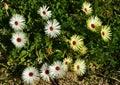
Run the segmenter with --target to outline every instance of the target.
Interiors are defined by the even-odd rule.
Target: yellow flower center
[[[65,64],[67,65],[68,63],[66,60]]]
[[[87,12],[87,8],[84,8],[84,11]]]
[[[76,45],[76,41],[73,41],[72,44],[75,45]]]
[[[90,25],[92,26],[90,27],[95,28],[95,25],[93,24]]]
[[[79,64],[78,66],[77,64],[77,70],[81,69],[80,68]]]
[[[102,33],[103,37],[105,34],[103,31]]]

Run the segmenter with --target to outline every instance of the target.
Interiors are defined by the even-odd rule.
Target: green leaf
[[[35,48],[35,44],[34,44],[30,46],[30,52],[34,50]]]
[[[27,51],[26,50],[22,50],[21,54],[19,55],[22,56],[23,56],[27,54]]]

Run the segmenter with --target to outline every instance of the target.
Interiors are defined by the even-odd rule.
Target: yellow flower
[[[84,60],[77,59],[74,64],[74,65],[73,69],[76,74],[81,76],[85,73],[86,69],[86,65]]]
[[[80,36],[75,34],[75,35],[72,36],[70,42],[69,40],[70,44],[70,47],[75,51],[79,51],[82,45],[84,45],[83,38]]]
[[[93,13],[92,12],[92,10],[91,3],[90,3],[86,1],[85,1],[82,6],[83,13],[84,11],[86,15]]]
[[[63,63],[65,64],[63,65],[67,65],[71,63],[72,63],[72,58],[64,58]]]
[[[73,60],[71,59],[73,58],[67,57],[69,58],[64,58],[63,63],[65,65],[65,69],[68,70]]]
[[[95,32],[97,32],[98,28],[100,27],[102,23],[100,19],[96,16],[91,16],[87,21],[87,28],[92,31]]]
[[[89,49],[87,47],[83,45],[80,49],[80,53],[83,55],[87,53],[87,49]]]
[[[4,9],[7,10],[8,10],[9,6],[7,3],[4,3]]]
[[[111,39],[112,34],[109,26],[105,25],[107,26],[102,26],[101,33],[101,35],[104,41],[107,42]]]

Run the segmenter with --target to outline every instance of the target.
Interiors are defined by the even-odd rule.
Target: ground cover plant
[[[77,1],[69,0],[19,0],[21,1],[14,0],[1,0],[0,5],[0,65],[0,84],[3,85],[46,85],[89,85],[120,85],[120,62],[119,64],[120,58],[119,54],[120,48],[119,44],[120,32],[119,34],[120,26],[120,9],[119,4],[120,6],[119,0],[79,0]],[[73,83],[70,79],[74,79]]]

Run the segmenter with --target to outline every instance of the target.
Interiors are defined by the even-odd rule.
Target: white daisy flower
[[[25,24],[25,19],[22,15],[18,14],[14,14],[10,20],[9,23],[11,27],[15,30],[22,30],[24,28]]]
[[[55,62],[49,67],[50,75],[51,78],[60,78],[64,76],[67,70],[66,70],[64,66],[65,66],[61,61],[57,61]]]
[[[80,36],[75,34],[75,35],[72,36],[70,42],[69,40],[70,46],[74,51],[79,51],[82,45],[84,45],[83,38]]]
[[[49,7],[48,8],[45,4],[42,8],[41,6],[38,12],[41,16],[43,19],[49,19],[50,18],[52,14],[51,15],[51,11],[48,11]]]
[[[21,48],[25,46],[26,42],[26,35],[22,32],[17,32],[13,33],[11,40],[14,45],[19,48]]]
[[[73,71],[74,69],[74,71],[77,75],[81,75],[81,76],[85,73],[86,69],[86,65],[84,61],[84,60],[77,59],[74,64]]]
[[[83,13],[84,11],[86,14],[87,15],[92,13],[92,10],[91,3],[90,3],[86,1],[85,1],[82,6]]]
[[[97,32],[98,28],[100,27],[102,23],[100,19],[96,16],[91,16],[87,21],[87,28],[92,31],[95,32]]]
[[[43,64],[40,70],[41,74],[40,72],[40,76],[41,76],[43,80],[48,81],[50,81],[49,72],[49,67],[47,63],[46,63],[44,64]]]
[[[73,61],[72,58],[68,57],[70,58],[64,58],[63,63],[65,65],[65,69],[68,70],[70,66],[70,65],[72,62]]]
[[[101,33],[101,35],[104,41],[108,42],[111,38],[112,34],[109,26],[102,26]]]
[[[24,70],[22,74],[22,77],[23,81],[27,83],[27,84],[31,84],[35,83],[35,80],[36,82],[39,78],[37,77],[39,77],[39,73],[37,69],[34,67],[28,67],[25,69]]]
[[[58,22],[54,19],[52,20],[48,20],[46,25],[45,26],[45,33],[52,38],[54,38],[58,36],[59,34],[60,36],[61,29],[60,31],[61,27],[59,24],[59,22]]]

